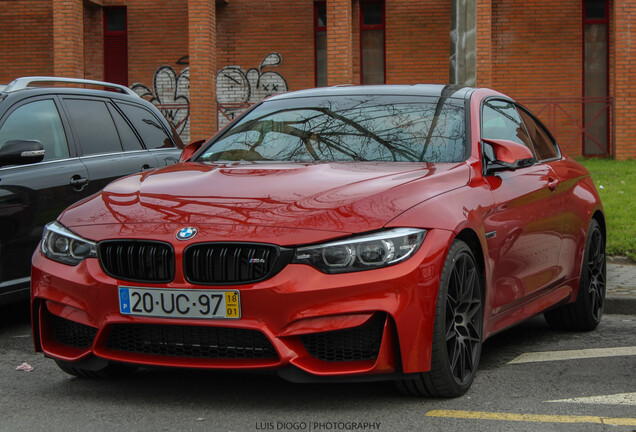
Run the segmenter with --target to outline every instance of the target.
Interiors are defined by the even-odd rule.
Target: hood
[[[344,233],[364,232],[381,228],[388,222],[411,207],[432,197],[467,184],[469,180],[469,168],[463,163],[443,164],[403,163],[329,163],[311,164],[289,163],[261,163],[207,164],[185,162],[150,172],[135,174],[111,183],[100,193],[67,209],[60,218],[61,223],[71,228],[100,224],[124,224],[233,225],[304,229]]]

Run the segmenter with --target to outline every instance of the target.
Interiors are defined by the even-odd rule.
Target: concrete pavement
[[[609,314],[619,314],[636,315],[636,264],[626,258],[616,257],[608,257],[607,270],[606,300],[604,313]]]

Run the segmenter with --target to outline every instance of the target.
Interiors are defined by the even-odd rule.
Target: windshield
[[[266,101],[257,107],[220,136],[197,160],[202,162],[225,161],[284,161],[307,162],[363,161],[384,162],[457,162],[465,160],[467,156],[464,134],[465,115],[462,101],[429,97],[379,96],[341,96],[337,97],[311,97]]]

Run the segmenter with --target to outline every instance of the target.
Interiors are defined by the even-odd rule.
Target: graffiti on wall
[[[189,67],[184,68],[178,75],[170,65],[163,65],[156,70],[153,79],[153,90],[140,83],[136,83],[131,86],[131,89],[140,96],[148,100],[155,105],[172,125],[186,144],[190,139],[189,114]]]
[[[278,66],[282,61],[282,56],[278,53],[272,52],[265,57],[258,68],[251,68],[246,70],[239,66],[225,66],[217,74],[216,88],[219,130],[250,106],[271,95],[288,91],[287,83],[282,75],[277,72],[264,69]],[[152,89],[141,83],[134,83],[130,88],[137,94],[153,103],[173,126],[185,143],[190,142],[190,128],[189,115],[190,105],[189,66],[177,73],[169,64],[158,67],[154,75]],[[188,57],[181,57],[177,63],[188,65]]]
[[[219,128],[223,127],[250,106],[271,95],[288,91],[287,83],[282,75],[274,71],[264,71],[265,68],[278,66],[282,61],[282,56],[275,52],[267,55],[258,68],[251,68],[247,71],[239,66],[227,66],[218,71],[216,88],[218,109],[218,122]]]

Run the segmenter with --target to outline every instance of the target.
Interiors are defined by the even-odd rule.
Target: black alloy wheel
[[[576,301],[545,312],[544,316],[551,327],[563,330],[590,331],[596,328],[600,323],[604,308],[606,289],[606,269],[605,236],[597,220],[592,219],[588,230],[582,263],[578,294]]]
[[[471,385],[477,371],[481,352],[483,333],[483,315],[484,305],[482,283],[482,277],[472,251],[466,243],[456,239],[451,246],[442,271],[438,296],[432,346],[431,370],[417,375],[413,378],[403,379],[396,383],[401,392],[411,395],[437,397],[455,397],[463,395]]]
[[[597,226],[590,234],[590,247],[584,270],[586,274],[584,279],[587,281],[587,295],[589,298],[589,304],[591,316],[594,321],[600,322],[604,306],[605,293],[606,289],[606,264],[604,242],[600,229]]]
[[[477,271],[474,260],[470,254],[464,252],[457,257],[451,275],[446,298],[446,341],[449,364],[454,378],[458,384],[463,385],[472,380],[477,368],[481,350],[482,330],[482,303]]]

